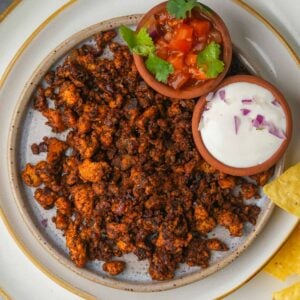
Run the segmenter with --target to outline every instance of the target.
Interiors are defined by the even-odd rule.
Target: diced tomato
[[[171,40],[170,45],[169,43],[170,49],[180,51],[186,53],[190,50],[192,46],[192,42],[190,42],[186,40]]]
[[[175,89],[179,89],[189,80],[190,76],[191,75],[185,72],[177,71],[178,72],[174,72],[169,78],[168,82],[169,86],[173,87]]]
[[[168,57],[168,43],[163,39],[165,38],[159,38],[156,42],[156,55],[157,55],[161,58],[166,60]]]
[[[185,19],[177,19],[164,13],[155,16],[155,30],[152,31],[157,33],[157,39],[154,40],[156,48],[156,54],[161,58],[169,62],[174,68],[174,72],[169,76],[167,84],[176,90],[180,89],[187,85],[200,84],[196,81],[204,81],[210,79],[206,77],[206,70],[198,69],[197,62],[197,54],[204,49],[207,44],[212,40],[219,40],[218,31],[214,28],[213,23],[201,16],[192,16]]]
[[[171,63],[173,66],[175,70],[179,70],[183,68],[185,66],[184,61],[184,54],[180,52],[176,53],[174,53],[168,56],[167,61]]]
[[[191,77],[197,80],[206,80],[207,78],[204,72],[199,69],[196,67],[192,67],[190,68],[189,69],[189,73],[193,76]]]
[[[170,49],[180,51],[185,53],[189,52],[192,46],[193,42],[193,29],[191,26],[184,24],[180,24],[175,30],[172,39],[169,44]]]
[[[181,24],[181,25],[177,27],[174,33],[174,39],[183,40],[185,40],[192,41],[193,35],[193,28],[190,26],[186,24]]]
[[[197,54],[190,52],[186,55],[185,61],[186,65],[191,66],[192,66],[196,65],[197,59]]]
[[[209,32],[211,27],[211,23],[209,21],[205,20],[196,19],[192,19],[190,23],[190,24],[194,30],[197,36],[207,36]]]

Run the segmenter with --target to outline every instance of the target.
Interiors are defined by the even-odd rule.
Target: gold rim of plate
[[[35,259],[22,242],[19,241],[2,208],[0,206],[0,216],[4,223],[9,233],[22,252],[24,253],[33,264],[49,278],[67,290],[85,299],[96,299],[95,297],[71,285],[51,272],[43,265],[39,261]],[[0,80],[0,88],[3,86],[13,67],[19,58],[35,37],[54,19],[62,12],[76,2],[78,0],[70,0],[54,12],[34,30],[32,34],[26,39],[7,66]],[[230,0],[261,21],[280,41],[287,50],[298,66],[300,64],[300,59],[293,48],[279,31],[266,19],[253,8],[241,0]],[[290,235],[299,222],[298,221],[278,248],[274,250],[272,256],[259,268],[245,280],[226,293],[216,299],[221,299],[231,294],[248,282],[260,272],[282,247],[288,239]],[[0,16],[0,22],[4,20],[22,0],[15,0]],[[2,289],[0,293],[4,293]]]
[[[0,295],[3,299],[4,300],[11,300],[11,298],[6,291],[2,288],[0,288]]]
[[[11,4],[0,14],[0,23],[13,11],[22,0],[13,0]]]

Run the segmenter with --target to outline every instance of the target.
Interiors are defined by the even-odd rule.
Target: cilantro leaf
[[[206,74],[207,78],[216,78],[219,74],[223,72],[224,68],[224,63],[223,61],[219,59],[221,52],[220,45],[213,41],[206,46],[205,49],[198,53],[197,58],[197,64],[198,68],[204,72]]]
[[[198,3],[197,0],[169,0],[167,4],[167,9],[168,13],[178,19],[183,19],[187,17],[187,13],[190,14],[192,9],[196,7],[200,8],[200,10],[208,15],[210,15],[212,11],[211,10],[210,8],[203,4]]]
[[[123,25],[119,27],[119,32],[124,41],[126,42],[129,48],[132,52],[142,56],[147,56],[151,53],[155,51],[155,47],[154,43],[152,39],[148,33],[146,28],[141,28],[138,33],[134,31],[127,27]]]
[[[119,27],[119,33],[123,39],[127,44],[130,49],[132,49],[135,45],[135,32],[129,28],[123,25]]]
[[[139,31],[136,36],[136,43],[139,45],[143,45],[151,47],[155,48],[154,43],[151,37],[148,33],[146,28],[144,27],[142,27]]]
[[[167,10],[169,13],[171,15],[178,19],[182,19],[186,18],[186,14],[191,11],[194,7],[198,6],[197,0],[169,0],[167,4]]]
[[[158,81],[165,83],[167,82],[168,76],[174,72],[174,68],[172,64],[160,58],[156,55],[153,53],[151,53],[145,62],[147,68],[155,77]]]
[[[147,57],[145,63],[147,68],[155,77],[158,81],[166,83],[169,75],[174,72],[173,65],[154,54],[156,49],[154,43],[152,39],[148,33],[146,28],[141,28],[138,33],[125,26],[120,26],[119,31],[120,35],[127,44],[129,48],[132,52],[142,56]]]

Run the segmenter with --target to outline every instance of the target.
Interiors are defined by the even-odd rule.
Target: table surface
[[[12,299],[33,300],[37,299],[47,300],[54,299],[58,300],[62,299],[66,300],[81,299],[81,298],[64,289],[55,283],[33,265],[17,246],[12,238],[9,234],[0,218],[0,293],[3,289]],[[0,79],[6,67],[24,41],[37,27],[41,23],[52,13],[68,1],[64,0],[46,0],[42,1],[30,0],[23,0],[5,19],[0,25]],[[246,0],[245,2],[257,10],[277,28],[290,44],[300,57],[300,18],[297,17],[300,10],[300,0],[271,0],[267,1],[255,0]],[[272,298],[272,292],[279,290],[300,279],[300,276],[294,276],[290,278],[285,282],[280,281],[263,272],[261,272],[250,281],[225,299],[262,300],[267,300]],[[8,30],[12,31],[13,28],[13,38],[6,40],[1,37]],[[11,20],[16,16],[20,16],[18,24]],[[9,0],[0,0],[0,7],[4,5]],[[38,11],[40,13],[33,18],[29,15]]]

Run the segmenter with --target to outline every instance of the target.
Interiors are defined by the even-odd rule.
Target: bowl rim
[[[8,174],[13,196],[22,219],[22,220],[33,236],[43,248],[55,258],[57,262],[83,278],[102,285],[117,289],[134,292],[155,292],[164,291],[187,285],[200,280],[222,269],[234,260],[249,246],[264,227],[272,213],[275,205],[269,200],[264,209],[264,213],[259,216],[257,223],[253,229],[242,243],[230,253],[221,261],[205,269],[200,269],[196,272],[170,280],[162,281],[152,281],[148,283],[122,280],[105,275],[97,274],[86,268],[77,268],[70,259],[63,254],[52,244],[48,242],[46,238],[40,231],[36,225],[26,205],[27,198],[23,193],[20,187],[22,182],[18,169],[19,165],[17,155],[23,119],[23,113],[30,104],[31,96],[40,80],[49,68],[72,49],[85,40],[91,37],[95,33],[104,30],[113,29],[118,27],[123,24],[130,25],[135,25],[137,21],[141,16],[140,14],[132,15],[113,18],[87,27],[82,30],[77,32],[66,39],[52,50],[41,62],[29,78],[22,91],[19,98],[10,121],[10,129],[8,138],[7,159],[9,174]],[[276,175],[280,174],[283,170],[285,160],[281,160],[276,169]]]
[[[232,56],[232,43],[229,31],[225,23],[217,13],[211,9],[211,15],[209,16],[205,15],[213,24],[220,32],[223,40],[222,50],[223,59],[225,66],[224,71],[215,78],[208,80],[204,83],[198,86],[194,86],[183,89],[176,90],[173,88],[163,83],[157,81],[153,75],[148,71],[145,65],[143,57],[137,54],[133,54],[134,61],[139,73],[146,83],[155,90],[160,93],[166,96],[171,98],[182,99],[189,99],[199,97],[209,92],[222,82],[228,71],[231,64]],[[152,15],[165,9],[167,2],[162,2],[152,8],[147,12],[143,16],[137,26],[137,30],[144,26]]]
[[[283,156],[289,145],[292,135],[293,128],[291,111],[287,102],[283,94],[271,83],[258,76],[252,75],[235,75],[226,78],[214,91],[215,92],[221,88],[234,83],[245,82],[258,85],[270,91],[275,98],[280,104],[284,112],[286,119],[286,139],[284,139],[279,148],[274,152],[272,156],[262,163],[254,166],[241,168],[239,167],[233,167],[225,164],[214,157],[206,147],[201,134],[198,128],[201,120],[201,117],[205,107],[207,95],[200,97],[194,109],[192,120],[192,132],[195,145],[201,156],[210,164],[221,171],[227,174],[237,176],[247,176],[256,174],[266,170],[276,164],[277,161]]]

